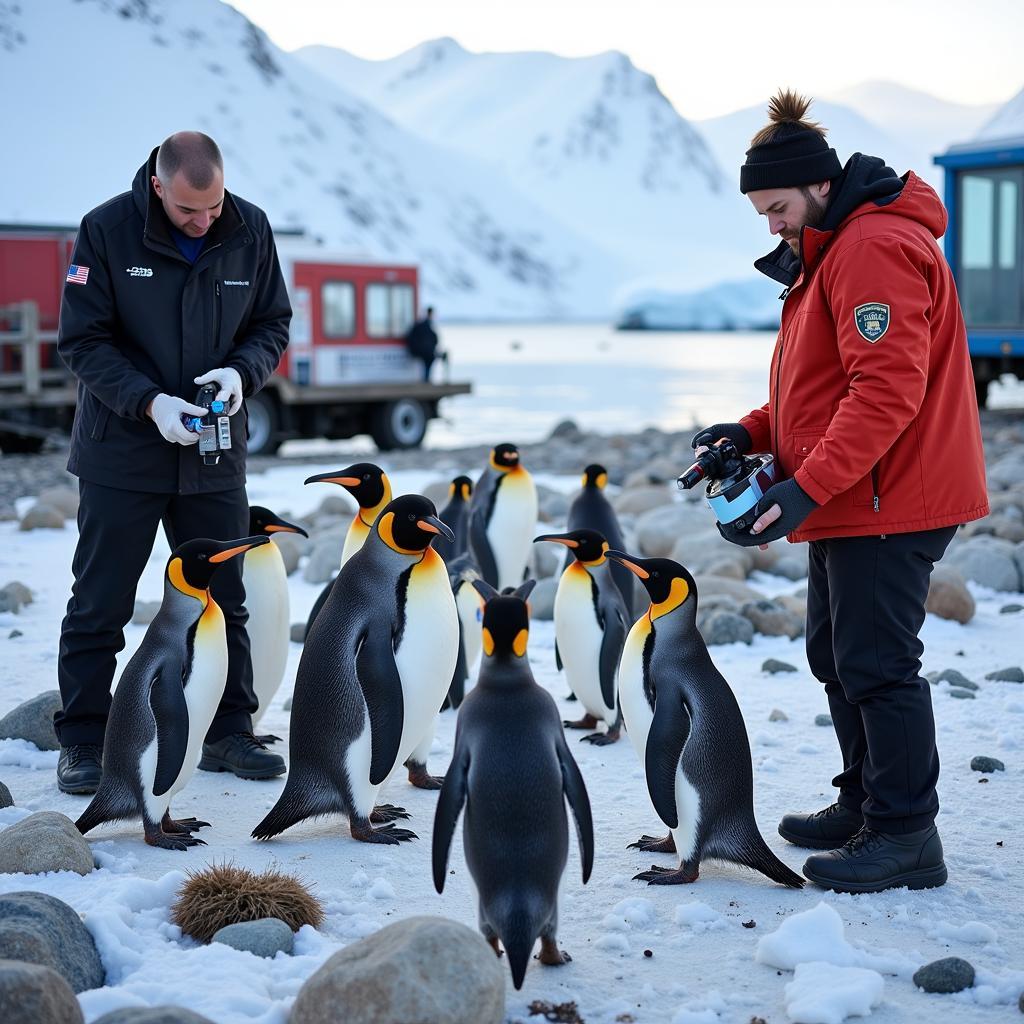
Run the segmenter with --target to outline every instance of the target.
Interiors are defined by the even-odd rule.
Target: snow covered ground
[[[1024,872],[1021,859],[1024,738],[1024,686],[984,681],[984,673],[1022,662],[1024,613],[1000,615],[1010,597],[974,589],[979,612],[967,627],[929,617],[924,628],[926,670],[954,667],[981,684],[976,700],[953,700],[945,683],[934,692],[942,770],[939,821],[951,878],[942,890],[859,896],[787,890],[739,868],[708,862],[694,886],[652,889],[630,879],[634,872],[672,859],[625,849],[629,842],[660,829],[629,742],[598,748],[573,741],[595,815],[596,859],[591,883],[582,887],[575,847],[564,878],[559,939],[575,960],[559,970],[532,965],[521,993],[507,987],[508,1020],[526,1021],[531,1000],[576,1001],[587,1024],[709,1024],[763,1020],[839,1021],[845,1013],[869,1011],[880,1024],[935,1016],[959,1022],[1006,1020],[1024,985]],[[302,982],[336,949],[404,916],[443,914],[475,927],[475,907],[459,841],[453,845],[450,879],[442,898],[430,881],[429,841],[436,794],[412,789],[399,774],[386,785],[380,799],[406,806],[421,841],[394,848],[369,847],[352,841],[341,817],[302,823],[267,845],[248,836],[280,791],[282,781],[254,782],[199,772],[171,810],[211,821],[206,847],[180,854],[148,848],[137,824],[104,825],[90,836],[100,869],[89,875],[0,875],[0,892],[35,890],[54,894],[82,912],[106,967],[108,986],[79,996],[87,1022],[120,1005],[185,1005],[221,1024],[283,1024]],[[713,657],[735,690],[747,721],[755,768],[755,805],[761,830],[777,854],[798,871],[805,854],[779,839],[774,826],[786,810],[814,809],[830,801],[839,759],[834,733],[813,723],[828,708],[822,689],[808,674],[801,641],[757,636],[752,646],[714,647]],[[302,929],[293,955],[264,961],[224,946],[203,947],[182,936],[169,920],[169,908],[186,869],[228,859],[259,870],[273,863],[306,879],[326,903],[327,921],[321,930]],[[18,614],[0,614],[0,714],[55,684],[58,631],[69,588],[74,529],[18,533],[15,522],[0,524],[0,583],[17,578],[35,590],[36,601]],[[12,740],[0,741],[0,774],[18,805],[0,812],[0,827],[44,808],[78,817],[87,798],[60,795],[54,782],[57,754]],[[324,494],[300,484],[317,466],[274,469],[250,480],[250,500],[299,516],[315,508]],[[910,977],[919,965],[949,955],[964,956],[978,968],[977,986],[957,996],[929,996],[915,989]],[[537,677],[569,715],[565,683],[554,670],[552,623],[537,623],[531,629],[530,656]],[[261,728],[287,736],[289,722],[282,704],[291,691],[301,647],[293,644],[286,680]],[[139,588],[140,599],[159,599],[166,549],[160,540]],[[456,716],[442,715],[430,768],[442,771],[451,751]],[[293,621],[302,620],[320,588],[292,576]],[[977,753],[1005,760],[1006,771],[982,777],[968,767]],[[393,473],[396,491],[422,488],[434,473]],[[800,584],[762,575],[750,581],[768,594],[798,589]],[[789,661],[800,671],[770,678],[759,669],[768,656]],[[122,664],[140,641],[145,628],[129,626]],[[786,722],[767,721],[775,707],[789,715]]]

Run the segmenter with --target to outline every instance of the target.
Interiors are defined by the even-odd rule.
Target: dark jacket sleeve
[[[234,347],[225,364],[239,371],[245,395],[249,396],[261,390],[276,368],[288,344],[292,311],[271,228],[264,222],[262,244],[265,254],[258,269],[255,298],[245,333]]]
[[[135,367],[118,346],[115,336],[116,315],[109,268],[102,234],[87,216],[81,223],[74,249],[73,264],[89,268],[86,285],[65,282],[60,315],[57,349],[62,360],[75,377],[101,402],[121,417],[143,420],[149,403],[161,390],[151,379]]]

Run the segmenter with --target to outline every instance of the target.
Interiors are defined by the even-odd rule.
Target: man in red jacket
[[[921,676],[919,629],[923,625],[930,572],[960,525],[988,514],[983,451],[965,329],[951,272],[936,242],[946,228],[946,212],[934,191],[911,171],[899,178],[882,160],[857,153],[843,167],[820,126],[805,119],[808,101],[785,91],[770,101],[770,124],[755,136],[741,170],[740,186],[781,244],[754,266],[786,287],[780,330],[771,365],[768,402],[736,423],[712,425],[692,439],[695,449],[729,436],[742,451],[773,452],[780,478],[760,500],[749,532],[720,527],[723,537],[744,547],[776,540],[810,541],[806,643],[809,668],[825,687],[844,762],[836,804],[808,815],[786,814],[778,832],[796,845],[827,851],[808,857],[803,874],[823,888],[869,893],[899,886],[926,888],[944,884],[947,874],[936,827],[938,762],[929,685]]]

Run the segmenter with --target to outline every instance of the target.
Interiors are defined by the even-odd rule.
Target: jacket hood
[[[846,164],[842,173],[833,183],[833,194],[822,223],[818,228],[804,227],[801,239],[801,256],[797,256],[784,240],[770,253],[754,262],[755,268],[790,288],[802,271],[809,272],[816,265],[828,243],[836,233],[857,217],[879,212],[908,217],[921,223],[937,238],[944,233],[947,221],[946,210],[933,189],[912,171],[901,177],[880,158],[856,152]]]

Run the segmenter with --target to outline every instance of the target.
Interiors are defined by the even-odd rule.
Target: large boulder
[[[978,535],[950,547],[945,556],[944,563],[958,570],[964,578],[998,591],[1018,592],[1022,590],[1021,569],[1015,558],[1015,547],[1011,542],[990,536]]]
[[[53,725],[53,715],[62,709],[63,705],[59,690],[52,690],[44,692],[17,706],[0,720],[0,739],[23,739],[33,743],[42,750],[59,750],[59,745]]]
[[[13,581],[0,588],[0,611],[9,611],[18,612],[22,606],[28,605],[33,602],[34,596],[31,590],[19,581]]]
[[[611,501],[615,509],[620,514],[634,514],[639,515],[650,510],[663,506],[675,504],[675,493],[666,485],[652,485],[633,488],[622,492]]]
[[[0,1019],[6,1024],[82,1024],[84,1018],[75,994],[63,977],[51,968],[37,964],[0,958]]]
[[[787,636],[792,640],[804,634],[805,619],[778,603],[765,599],[756,601],[748,602],[740,608],[740,613],[750,621],[758,633],[769,636]]]
[[[969,590],[961,573],[951,565],[940,565],[934,567],[929,583],[929,590],[926,602],[926,610],[942,618],[965,624],[971,620],[975,613],[975,601]]]
[[[89,844],[69,817],[56,812],[41,810],[0,831],[0,873],[17,873],[34,874],[52,871],[72,871],[82,875],[90,874],[96,866]]]
[[[554,614],[554,603],[559,581],[553,577],[539,580],[530,595],[529,602],[531,617],[538,621],[552,621]]]
[[[1001,457],[996,459],[987,467],[986,472],[989,488],[994,491],[1000,491],[1012,488],[1024,478],[1024,450],[1020,446],[1016,447]]]
[[[310,548],[310,541],[298,534],[280,532],[273,535],[273,542],[278,546],[285,568],[286,575],[290,575],[296,571],[302,554]]]
[[[763,595],[745,583],[736,580],[713,575],[707,575],[695,574],[699,603],[709,596],[729,596],[741,604],[750,601],[756,601],[761,599]]]
[[[735,643],[751,644],[753,640],[754,630],[752,623],[744,616],[734,612],[716,609],[705,610],[698,608],[697,627],[707,646]]]
[[[61,974],[76,994],[105,984],[104,970],[93,939],[78,915],[72,908],[60,900],[44,893],[28,892],[14,892],[0,896],[0,958],[23,961],[49,967]]]
[[[159,1006],[157,1007],[128,1007],[109,1012],[96,1019],[92,1024],[215,1024],[208,1018],[183,1007],[171,1006]]]
[[[303,578],[306,582],[314,584],[323,584],[333,577],[339,569],[344,540],[344,532],[332,531],[317,538],[316,542],[312,548],[303,571]]]
[[[541,522],[550,523],[564,523],[568,514],[571,499],[569,495],[544,485],[536,485],[538,498],[538,517]]]
[[[636,519],[636,533],[639,553],[647,557],[672,557],[686,565],[693,556],[704,552],[709,545],[720,546],[726,545],[715,529],[710,511],[673,500],[641,512]]]
[[[42,490],[37,498],[38,504],[52,508],[59,512],[67,519],[72,519],[77,516],[79,505],[79,492],[71,487],[53,487]]]
[[[31,531],[37,529],[64,529],[65,516],[58,510],[38,502],[30,508],[22,518],[18,529],[22,531]]]
[[[14,801],[9,789],[6,785],[0,782],[0,809],[2,809],[10,806],[14,806]]]
[[[340,950],[305,982],[292,1008],[290,1024],[333,1024],[342,1018],[348,1024],[393,1024],[404,1021],[420,1024],[500,1024],[504,1018],[506,968],[483,938],[465,925],[441,918],[421,916],[401,920]]]

